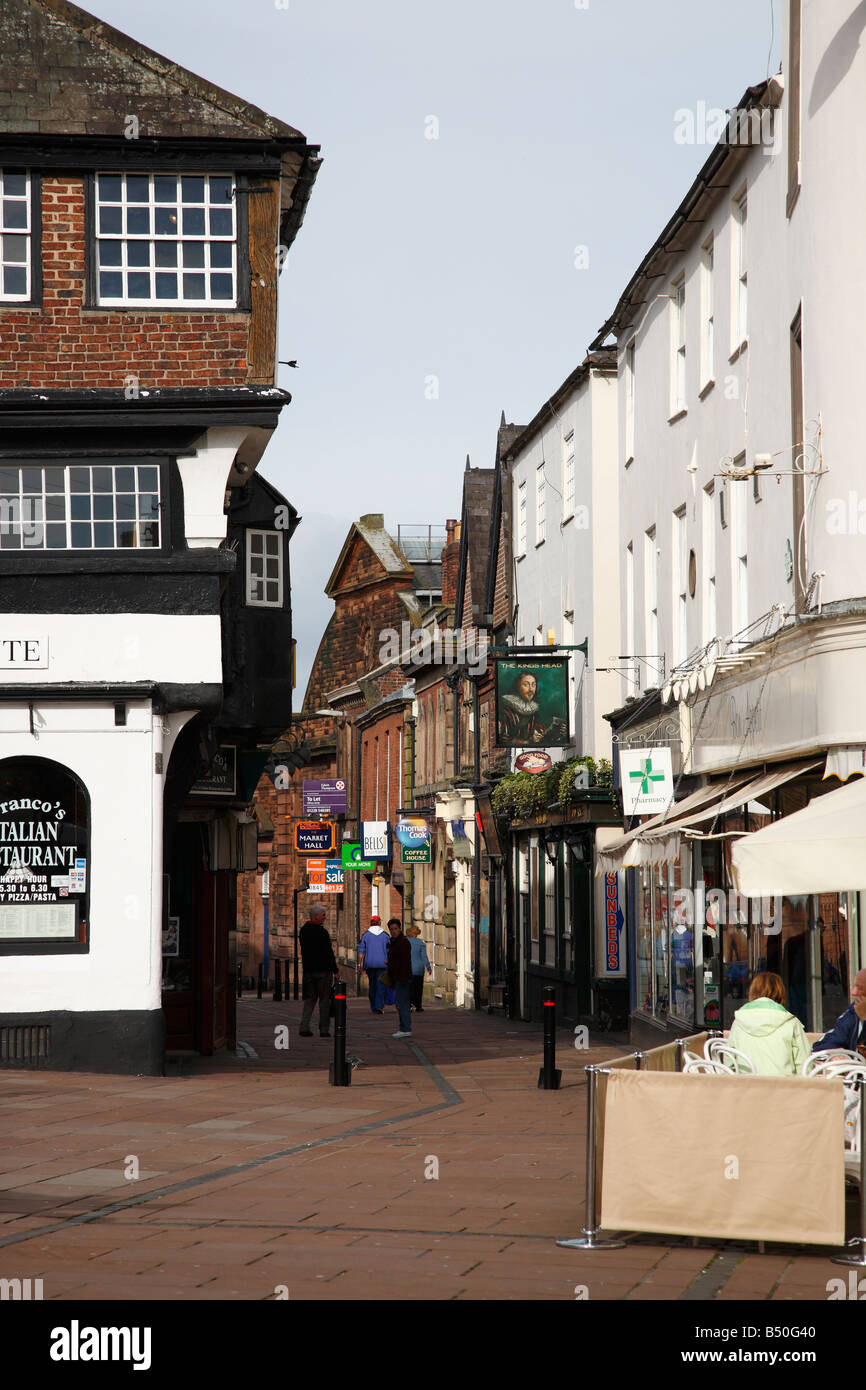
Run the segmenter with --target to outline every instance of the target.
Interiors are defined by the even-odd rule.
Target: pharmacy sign
[[[671,753],[670,748],[647,748],[620,751],[620,762],[623,808],[626,815],[648,815],[665,811],[673,799],[673,787]]]

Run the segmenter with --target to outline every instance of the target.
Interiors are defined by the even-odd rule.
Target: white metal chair
[[[747,1054],[733,1046],[725,1038],[713,1038],[707,1040],[704,1047],[704,1055],[706,1060],[721,1063],[725,1070],[734,1074],[756,1075],[755,1066]]]
[[[683,1065],[683,1074],[708,1074],[731,1075],[730,1069],[721,1062],[711,1060],[692,1054],[686,1054],[687,1059]]]
[[[806,1077],[825,1070],[828,1064],[843,1062],[861,1063],[863,1060],[857,1052],[845,1049],[837,1049],[833,1048],[811,1053],[801,1068],[801,1074]]]

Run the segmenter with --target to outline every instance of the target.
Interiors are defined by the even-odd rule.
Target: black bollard
[[[334,1030],[334,1057],[329,1072],[330,1084],[336,1086],[348,1086],[351,1082],[351,1069],[346,1062],[346,1026],[347,1004],[346,986],[339,979],[335,985],[333,994]]]
[[[560,1088],[562,1072],[555,1067],[555,987],[551,985],[543,986],[543,999],[542,1006],[544,1046],[543,1065],[539,1072],[538,1087],[546,1090]]]
[[[274,983],[273,1002],[282,1002],[283,997],[282,984],[282,975],[281,962],[279,958],[275,958],[274,963]]]
[[[260,962],[258,966],[257,995],[258,1000],[263,998],[264,983],[263,976],[263,964]]]
[[[242,963],[238,961],[237,968],[237,997],[242,999],[243,991],[243,984]]]

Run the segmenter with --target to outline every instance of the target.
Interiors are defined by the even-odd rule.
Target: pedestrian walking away
[[[398,918],[392,918],[387,922],[391,937],[388,947],[388,972],[394,985],[400,1027],[392,1036],[396,1038],[410,1037],[412,1031],[410,1007],[410,984],[412,972],[412,957],[410,943],[403,931],[402,924]]]
[[[426,946],[421,937],[420,927],[411,924],[407,929],[406,934],[409,940],[411,953],[412,972],[410,984],[410,1001],[416,1012],[423,1012],[423,996],[424,976],[425,968],[428,974],[432,974],[432,970],[427,953]]]
[[[311,1026],[313,1010],[317,1001],[319,1005],[319,1036],[330,1037],[331,982],[340,976],[330,936],[324,924],[326,909],[322,907],[315,907],[310,910],[309,919],[301,928],[299,936],[303,971],[303,1009],[299,1032],[301,1036],[312,1036]]]
[[[361,936],[358,949],[359,970],[367,972],[370,1008],[373,1013],[383,1014],[384,1010],[378,997],[379,992],[379,980],[387,964],[387,953],[389,941],[389,935],[382,926],[379,916],[373,915],[369,927]]]

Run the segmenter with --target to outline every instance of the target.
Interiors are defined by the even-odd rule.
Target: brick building
[[[6,0],[0,15],[0,590],[8,658],[0,663],[0,920],[2,1056],[13,1064],[158,1073],[166,1045],[209,1052],[234,1040],[233,948],[236,874],[257,858],[255,828],[245,811],[290,698],[291,617],[287,544],[298,518],[288,502],[254,472],[290,395],[274,386],[278,267],[298,230],[320,160],[300,132],[172,63],[64,0]]]

